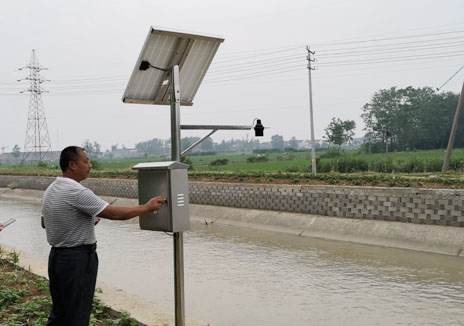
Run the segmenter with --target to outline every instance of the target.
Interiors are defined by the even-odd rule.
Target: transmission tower
[[[20,70],[29,69],[29,76],[17,81],[30,80],[30,88],[19,93],[30,92],[30,97],[25,142],[22,161],[23,163],[27,161],[33,162],[38,161],[43,161],[51,150],[51,146],[44,108],[41,94],[47,92],[40,87],[42,83],[49,80],[43,79],[40,75],[40,70],[46,70],[48,69],[39,64],[35,50],[33,48],[30,63],[26,66],[18,69]]]

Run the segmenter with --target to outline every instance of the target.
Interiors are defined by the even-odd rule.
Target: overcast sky
[[[181,124],[219,124],[250,125],[254,118],[261,118],[266,128],[264,142],[277,133],[285,138],[310,139],[310,130],[307,55],[306,46],[310,45],[315,54],[317,70],[312,72],[315,136],[320,139],[332,117],[356,120],[356,137],[364,135],[360,109],[376,91],[394,86],[439,87],[464,65],[464,0],[287,0],[183,1],[131,0],[81,0],[77,1],[3,0],[0,16],[0,144],[8,153],[16,143],[23,149],[30,95],[19,95],[18,91],[29,88],[27,81],[16,81],[27,76],[27,71],[17,69],[28,64],[32,49],[36,49],[40,63],[49,69],[42,71],[42,76],[51,81],[43,84],[43,88],[51,92],[42,96],[52,148],[59,149],[72,144],[79,145],[86,139],[100,143],[105,150],[116,144],[132,147],[138,142],[155,138],[169,139],[170,135],[169,107],[122,103],[121,98],[146,36],[151,25],[194,32],[220,35],[225,38],[194,100],[194,106],[181,108]],[[219,131],[213,137],[215,143],[224,139],[254,137],[251,131]],[[460,92],[464,74],[464,69],[443,87],[443,91]],[[182,131],[182,136],[200,136],[207,132]]]

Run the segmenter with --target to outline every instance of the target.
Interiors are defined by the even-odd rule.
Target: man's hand
[[[0,224],[0,232],[3,228],[3,226],[4,225]]]
[[[163,205],[167,203],[167,199],[163,197],[159,196],[158,197],[154,197],[147,202],[144,206],[147,208],[148,212],[151,212],[158,211],[162,206]]]
[[[106,218],[114,220],[126,220],[146,213],[158,211],[162,206],[162,205],[167,203],[167,199],[163,197],[159,196],[150,199],[146,204],[133,207],[118,207],[109,205],[97,216],[99,217]]]

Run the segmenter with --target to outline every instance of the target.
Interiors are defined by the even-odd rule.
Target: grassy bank
[[[16,252],[5,254],[0,247],[0,325],[5,326],[39,326],[46,325],[47,320],[51,307],[51,300],[48,288],[48,280],[42,277],[36,275],[18,266],[19,255]],[[133,326],[138,325],[137,321],[124,312],[115,317],[111,310],[103,305],[98,298],[94,299],[90,323],[91,326]]]

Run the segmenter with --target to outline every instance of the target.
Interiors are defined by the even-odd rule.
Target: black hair
[[[84,149],[80,147],[76,146],[69,146],[62,150],[62,151],[60,155],[60,167],[63,172],[64,172],[68,169],[69,163],[70,161],[77,162],[80,154],[79,151],[84,151]]]

